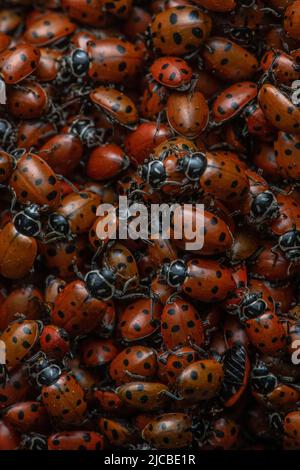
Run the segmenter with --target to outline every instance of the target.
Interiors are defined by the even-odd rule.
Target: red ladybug
[[[0,392],[0,410],[16,403],[19,403],[25,400],[28,400],[32,389],[32,387],[28,379],[27,369],[26,366],[22,366],[17,368],[9,373],[9,379],[6,383],[1,385]]]
[[[17,86],[9,88],[7,95],[7,104],[6,102],[7,109],[12,116],[22,119],[31,119],[40,118],[49,109],[50,101],[46,90],[37,82],[31,80],[27,80],[22,83],[22,87]]]
[[[188,447],[192,442],[192,423],[191,419],[187,414],[181,413],[167,413],[161,415],[148,423],[142,431],[142,438],[157,449],[170,449]]]
[[[42,402],[46,408],[52,420],[62,425],[80,425],[83,421],[85,417],[87,406],[84,396],[84,391],[75,378],[68,372],[63,372],[58,365],[48,360],[45,354],[40,351],[28,361],[29,374],[35,382],[37,386],[41,388],[41,394]]]
[[[57,360],[62,360],[67,353],[70,352],[70,339],[68,333],[62,328],[55,325],[46,325],[43,330],[42,334],[40,336],[39,341],[41,349],[48,357],[53,358]]]
[[[66,450],[71,451],[77,450],[81,451],[86,450],[102,450],[104,446],[104,439],[100,434],[93,431],[68,431],[64,432],[60,432],[55,434],[51,434],[48,438],[48,450]]]
[[[30,43],[37,46],[44,46],[50,44],[55,44],[57,45],[74,32],[76,28],[76,25],[70,21],[68,17],[60,13],[54,12],[49,12],[46,14],[42,14],[33,19],[27,27],[24,34],[24,39]]]
[[[279,171],[283,178],[288,180],[295,181],[300,179],[300,169],[299,156],[300,140],[297,134],[291,134],[284,132],[278,132],[277,138],[274,142],[274,152]]]
[[[109,367],[109,375],[116,383],[118,385],[125,383],[130,382],[134,379],[139,380],[147,380],[155,377],[157,369],[157,359],[155,350],[145,346],[131,346],[120,352],[112,361]]]
[[[89,157],[86,170],[87,176],[97,181],[103,181],[115,178],[118,174],[127,169],[130,163],[129,159],[120,147],[114,144],[107,144],[101,147],[95,147],[92,151]]]
[[[170,131],[168,127],[162,124],[160,126],[155,122],[147,122],[139,125],[135,131],[131,132],[128,136],[125,141],[125,148],[128,156],[139,164],[142,164],[149,156],[157,145],[161,143],[171,136]]]
[[[152,64],[150,68],[151,75],[153,79],[162,85],[167,87],[176,89],[179,91],[184,91],[190,87],[191,79],[193,74],[192,70],[186,61],[179,57],[165,56],[155,60]]]
[[[211,259],[195,258],[185,262],[179,259],[169,264],[164,264],[161,271],[161,275],[171,287],[181,288],[183,292],[193,299],[200,300],[204,302],[212,302],[224,300],[234,288],[235,284],[231,274],[230,270],[224,267],[218,262]]]
[[[212,117],[216,123],[223,123],[234,117],[242,111],[248,103],[256,97],[257,93],[257,87],[255,83],[246,81],[248,82],[239,82],[226,88],[226,89],[222,91],[214,101],[212,107]]]
[[[142,71],[143,61],[143,52],[140,48],[125,40],[111,37],[106,39],[101,39],[89,42],[87,49],[91,62],[88,74],[91,79],[96,82],[100,81],[108,84],[113,83],[122,84],[124,81],[136,78],[137,74]]]
[[[282,323],[279,318],[275,313],[266,310],[266,312],[255,318],[246,321],[246,329],[247,335],[251,343],[260,351],[266,354],[273,354],[277,353],[285,347],[285,331]]]
[[[56,325],[65,329],[70,335],[75,336],[89,332],[99,325],[104,314],[106,306],[106,303],[91,297],[82,281],[76,280],[66,285],[65,287],[56,297],[51,315],[51,322]]]
[[[222,365],[214,359],[204,359],[193,363],[186,367],[177,378],[176,386],[176,390],[180,397],[186,400],[186,402],[190,404],[199,402],[204,400],[208,400],[214,397],[219,393],[222,383],[224,377],[224,373]]]
[[[56,175],[47,163],[37,155],[23,152],[17,161],[16,167],[13,172],[10,179],[9,184],[14,191],[18,200],[22,204],[26,204],[30,202],[53,209],[57,207],[60,201],[60,183]]]
[[[129,424],[127,421],[118,420],[101,417],[98,421],[98,427],[101,434],[105,436],[110,445],[119,446],[127,446],[133,441],[135,437],[133,428]]]
[[[169,399],[169,391],[167,386],[161,383],[155,382],[143,382],[137,381],[135,382],[130,382],[119,387],[118,387],[116,391],[123,403],[123,404],[131,407],[137,410],[148,411],[155,410],[160,408],[164,406]]]
[[[49,429],[49,418],[45,406],[41,403],[37,401],[26,401],[11,405],[5,413],[5,421],[13,426],[17,430],[22,433],[33,432],[42,432]]]
[[[113,340],[107,339],[99,339],[89,338],[80,342],[80,351],[81,363],[86,367],[99,367],[104,365],[108,365],[119,353],[119,348]]]
[[[102,4],[103,3],[99,3],[99,0],[60,0],[61,5],[68,15],[68,17],[73,19],[80,23],[97,27],[101,27],[105,26],[107,21],[106,16],[103,11]]]
[[[104,87],[99,87],[90,92],[90,98],[93,103],[106,114],[106,115],[113,123],[116,122],[123,126],[127,127],[128,129],[133,130],[136,128],[138,121],[138,112],[135,104],[129,97],[116,89]]]
[[[256,57],[247,50],[236,43],[227,38],[219,37],[211,37],[206,42],[202,54],[205,66],[208,70],[215,73],[219,77],[224,80],[235,82],[251,79],[258,68],[258,63]]]
[[[21,81],[30,75],[37,67],[39,63],[40,57],[40,53],[39,49],[27,43],[22,43],[15,46],[9,48],[4,51],[0,54],[0,75],[4,81],[8,84],[15,84]]]
[[[53,171],[61,175],[67,175],[73,172],[80,162],[83,155],[83,147],[79,138],[74,135],[61,133],[52,137],[44,143],[44,144],[37,152],[40,157],[49,164]]]
[[[196,92],[171,94],[167,100],[166,113],[169,124],[172,129],[179,134],[191,139],[194,139],[200,135],[205,129],[208,123],[209,117],[209,109],[204,96],[201,92],[197,91]]]
[[[212,26],[211,18],[195,7],[181,6],[170,8],[155,15],[149,27],[149,44],[157,54],[164,55],[187,56],[199,48],[202,43],[206,40],[210,33]]]
[[[119,322],[118,324],[123,340],[127,343],[140,340],[148,337],[154,334],[158,330],[160,323],[159,322],[162,310],[162,305],[149,298],[138,299],[128,305],[122,312],[119,318]]]
[[[126,18],[130,14],[132,6],[132,0],[118,0],[108,1],[104,0],[103,6],[103,10],[117,17],[118,18]]]
[[[201,320],[199,314],[192,304],[181,299],[177,298],[171,302],[166,303],[161,316],[161,331],[163,342],[166,348],[171,349],[171,350],[179,346],[191,345],[200,346],[204,343],[204,336],[203,325]]]
[[[176,381],[181,372],[189,365],[199,360],[200,358],[199,352],[190,346],[182,346],[184,347],[179,347],[172,351],[165,351],[159,354],[158,358],[159,370],[159,375],[161,379],[166,378],[167,382],[174,385]]]

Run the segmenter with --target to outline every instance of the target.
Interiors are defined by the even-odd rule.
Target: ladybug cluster
[[[99,450],[104,448],[218,450],[300,449],[300,0],[10,0],[1,4],[0,21],[0,449]],[[98,238],[98,224],[120,223],[119,196],[128,197],[130,221],[136,220],[130,205],[179,204],[190,230],[204,220],[204,245],[194,251],[184,230],[182,239],[176,237],[173,214],[167,238],[159,230],[154,237]],[[113,208],[104,215],[98,215],[97,208],[104,203]],[[199,211],[197,204],[204,204],[204,213]]]

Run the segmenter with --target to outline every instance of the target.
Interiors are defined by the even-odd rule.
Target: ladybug
[[[127,80],[134,79],[142,69],[143,63],[143,53],[142,49],[123,39],[113,38],[107,38],[89,42],[87,49],[91,63],[88,74],[91,79],[96,82],[98,81],[109,84],[113,83],[120,84]]]
[[[120,173],[128,168],[130,163],[129,159],[122,149],[118,145],[111,143],[112,144],[107,144],[100,147],[95,147],[89,156],[87,163],[86,172],[87,176],[97,181],[103,181],[111,179],[115,177]]]
[[[105,389],[94,390],[94,396],[103,411],[115,414],[119,414],[121,411],[122,407],[122,403],[120,398],[116,393],[114,390],[109,389],[105,388]]]
[[[112,123],[116,122],[125,127],[131,130],[136,129],[138,121],[138,111],[133,101],[126,95],[116,89],[105,87],[98,87],[90,92],[89,96],[92,102],[102,111],[103,111]]]
[[[265,294],[266,289],[262,290],[258,287],[252,286],[253,287],[238,288],[230,294],[223,304],[226,309],[230,314],[237,315],[240,321],[243,322],[247,320],[255,318],[263,313],[268,310],[275,312],[275,307],[274,302],[271,295],[267,297],[266,292]]]
[[[250,265],[250,272],[253,277],[260,279],[266,279],[271,282],[278,281],[285,281],[292,275],[293,271],[290,267],[290,262],[283,253],[280,249],[276,249],[276,253],[274,250],[274,242],[270,241],[265,241],[261,247],[261,249],[256,254]]]
[[[107,339],[97,339],[89,338],[82,341],[80,345],[80,352],[81,364],[86,367],[99,367],[104,365],[108,365],[119,353],[119,349],[113,340]]]
[[[177,250],[172,246],[171,242],[167,239],[162,238],[160,235],[159,238],[153,237],[152,234],[150,238],[151,242],[148,248],[148,252],[149,258],[152,263],[159,268],[161,265],[161,263],[170,262],[178,258]]]
[[[131,12],[132,4],[132,0],[115,0],[111,1],[111,0],[107,1],[105,0],[103,4],[103,11],[104,11],[113,15],[117,17],[118,18],[124,18],[128,17],[129,13]]]
[[[36,17],[25,30],[24,37],[25,41],[38,47],[45,46],[50,44],[58,46],[65,41],[65,39],[75,31],[76,25],[70,21],[68,17],[60,13],[54,12],[49,12],[46,14],[42,14]]]
[[[179,134],[191,139],[194,139],[205,130],[209,120],[209,109],[204,96],[201,92],[197,91],[195,92],[176,94],[172,94],[168,97],[166,109],[166,113],[169,124],[172,129]]]
[[[128,446],[134,439],[134,431],[129,425],[127,421],[123,421],[119,419],[118,420],[110,419],[102,417],[98,421],[98,428],[102,435],[106,438],[110,445],[117,446]]]
[[[252,319],[247,320],[245,323],[247,335],[252,345],[265,354],[273,354],[277,353],[285,347],[285,331],[282,323],[279,318],[275,313],[268,311]]]
[[[252,369],[251,378],[252,394],[258,402],[268,407],[281,408],[287,408],[296,404],[299,400],[300,394],[292,385],[282,384],[278,383],[277,377],[273,374],[269,372],[268,368],[264,362],[259,360]]]
[[[212,118],[216,124],[222,124],[238,115],[256,96],[258,91],[257,86],[254,82],[245,81],[236,83],[228,87],[221,92],[213,102],[212,107]],[[269,121],[273,124],[271,120]]]
[[[171,232],[172,243],[182,249],[203,255],[213,255],[224,252],[231,249],[233,242],[233,235],[228,225],[224,221],[223,219],[214,213],[204,210],[203,212],[194,207],[189,207],[184,205],[182,208],[182,218],[184,222],[184,228],[181,239],[175,238],[176,233]],[[204,243],[202,247],[196,250],[197,236],[188,240],[185,236],[185,232],[191,234],[193,233],[193,227],[200,227],[204,221]],[[174,230],[178,230],[177,224]]]
[[[49,243],[39,242],[39,253],[41,256],[41,260],[48,269],[64,280],[73,279],[74,277],[74,262],[79,268],[84,266],[84,262],[87,256],[86,241],[87,240],[81,236],[73,240],[65,241],[66,240]]]
[[[284,254],[287,259],[291,261],[298,261],[300,254],[300,205],[290,196],[278,194],[277,199],[279,207],[279,215],[276,219],[272,221],[270,228],[272,234],[278,237],[278,246]]]
[[[104,440],[102,436],[98,433],[93,431],[66,431],[64,432],[60,432],[55,434],[51,434],[48,438],[48,450],[65,450],[70,451],[77,450],[81,451],[86,450],[102,450],[104,446]]]
[[[118,325],[123,340],[128,343],[145,339],[155,334],[159,328],[160,324],[160,318],[162,310],[162,305],[150,298],[140,298],[142,299],[137,299],[124,308],[119,317]]]
[[[168,93],[166,87],[157,87],[155,83],[152,82],[147,85],[144,90],[141,100],[141,104],[140,109],[141,117],[151,120],[156,118],[164,109],[167,102]]]
[[[175,449],[187,447],[192,444],[192,423],[191,419],[187,414],[181,413],[166,413],[152,420],[146,425],[142,431],[142,438],[157,449]]]
[[[134,379],[139,380],[147,380],[152,379],[155,377],[157,369],[157,359],[155,350],[145,346],[131,346],[120,352],[112,361],[109,367],[109,374],[111,379],[115,381],[118,386],[124,383],[130,382]]]
[[[247,351],[249,347],[249,341],[244,327],[237,318],[228,316],[224,323],[224,336],[227,346],[230,348],[236,344],[241,344]]]
[[[238,82],[251,79],[257,70],[258,68],[258,62],[255,56],[246,49],[234,42],[226,38],[220,37],[210,37],[205,43],[202,54],[204,60],[205,68],[212,72],[217,76],[223,80],[234,82]]]
[[[22,83],[22,87],[18,86],[10,88],[7,93],[7,104],[6,102],[7,109],[12,116],[22,119],[33,119],[41,117],[49,108],[49,99],[45,89],[37,82],[30,80],[26,80]]]
[[[173,351],[166,351],[159,354],[158,359],[159,369],[161,378],[166,377],[167,382],[174,385],[176,381],[181,372],[189,365],[199,360],[199,352],[191,346],[176,347]]]
[[[12,173],[14,168],[14,163],[12,158],[10,154],[9,154],[3,150],[0,150],[0,183],[2,184],[6,182],[8,180]]]
[[[258,95],[258,102],[266,117],[275,128],[285,132],[298,134],[300,131],[300,110],[285,93],[275,86],[270,84],[264,84],[260,89]]]
[[[17,430],[22,433],[33,432],[41,432],[49,428],[49,418],[45,406],[41,403],[37,401],[24,401],[26,402],[17,403],[9,407],[5,412],[5,421],[11,425]]]
[[[19,403],[25,400],[28,400],[32,389],[31,385],[28,380],[28,378],[26,366],[21,366],[9,372],[9,379],[4,386],[0,387],[0,410],[14,404]]]
[[[42,146],[46,141],[56,133],[54,124],[48,121],[46,122],[41,119],[39,120],[27,121],[23,121],[19,123],[17,131],[17,146],[25,149],[28,151],[32,148],[38,148]]]
[[[155,382],[144,382],[137,381],[133,382],[130,382],[120,386],[116,390],[116,392],[122,400],[123,404],[129,406],[135,410],[148,411],[156,410],[163,407],[170,398],[170,393],[167,386],[161,383]]]
[[[22,43],[7,49],[0,54],[0,75],[4,82],[9,85],[16,84],[23,80],[34,72],[34,70],[38,67],[40,59],[40,52],[38,48],[28,43]]]
[[[99,3],[99,0],[60,0],[61,6],[66,12],[69,18],[73,19],[80,23],[97,27],[101,27],[106,26],[107,21],[103,10],[102,3],[104,2]]]
[[[39,341],[41,350],[50,358],[58,360],[62,360],[66,354],[70,352],[70,338],[68,333],[62,328],[58,326],[49,324],[51,325],[45,325],[43,330],[40,336]]]
[[[17,366],[29,353],[36,345],[42,332],[43,326],[42,322],[38,320],[25,320],[21,319],[9,324],[9,325],[0,336],[1,341],[3,341],[5,345],[5,349],[6,353],[5,357],[6,361],[6,366],[10,371]]]
[[[300,21],[299,14],[299,8],[300,4],[299,0],[295,0],[288,4],[288,5],[284,13],[284,20],[283,25],[285,34],[289,37],[298,40],[300,39],[299,22]]]
[[[106,303],[91,296],[87,290],[84,282],[77,280],[68,284],[60,291],[55,299],[52,311],[51,312],[51,323],[65,329],[70,336],[76,336],[80,334],[86,334],[93,330],[96,326],[100,325],[101,320],[105,312],[106,307]]]
[[[139,125],[136,130],[130,133],[125,140],[125,148],[126,152],[130,159],[139,164],[143,164],[144,160],[148,158],[154,149],[156,147],[167,139],[171,136],[170,129],[165,124],[160,124],[160,126],[155,122],[146,122]]]
[[[212,26],[212,21],[210,17],[195,7],[191,6],[179,6],[170,8],[155,15],[148,29],[149,47],[158,55],[164,55],[187,56],[198,50],[201,44],[206,40],[210,33]]]
[[[296,181],[300,179],[300,165],[299,161],[300,151],[300,139],[297,134],[292,134],[285,132],[279,131],[277,137],[274,142],[274,150],[276,162],[278,166],[278,169],[283,178],[287,180]]]
[[[197,311],[190,303],[177,297],[176,299],[167,303],[162,311],[161,320],[161,333],[164,345],[168,349],[173,349],[179,346],[191,345],[195,344],[195,346],[200,347],[204,342],[204,331],[203,324]]]
[[[246,349],[242,344],[237,343],[225,352],[222,362],[224,373],[224,379],[222,383],[221,393],[221,397],[225,407],[230,407],[236,404],[246,389],[249,379],[251,364],[250,359]]]
[[[272,50],[266,52],[263,56],[260,62],[261,69],[277,82],[284,83],[288,83],[294,80],[299,79],[300,75],[300,67],[297,63],[296,59],[292,56],[280,50]]]
[[[83,145],[78,137],[70,133],[70,134],[61,133],[53,136],[40,147],[37,153],[53,170],[56,173],[60,175],[66,176],[73,172],[79,164],[84,153]]]
[[[72,240],[74,235],[88,232],[96,218],[96,212],[101,200],[98,195],[90,191],[82,191],[78,192],[73,192],[65,196],[57,210],[49,215],[48,220],[48,228],[46,234],[46,238],[48,242],[55,241],[61,239]]]
[[[11,40],[11,38],[6,34],[2,32],[0,32],[0,53],[7,49],[9,47]]]
[[[0,420],[0,449],[1,451],[6,450],[4,451],[11,450],[19,450],[20,444],[20,435],[15,431],[14,427],[10,425],[3,420]]]
[[[209,424],[207,429],[204,444],[200,443],[200,447],[204,450],[227,450],[232,448],[236,443],[239,437],[240,432],[240,428],[235,421],[226,417],[221,417],[214,420]]]
[[[34,215],[37,215],[38,219],[31,219],[30,208],[27,208],[26,212],[24,211],[17,214],[15,218],[15,223],[9,221],[0,232],[0,272],[2,276],[11,279],[18,279],[24,277],[32,268],[36,258],[38,250],[37,243],[31,234],[38,235],[40,228],[39,214],[34,211]]]
[[[44,405],[53,422],[58,422],[61,426],[68,425],[79,425],[83,422],[87,409],[87,405],[84,396],[84,391],[75,378],[68,372],[63,372],[58,365],[50,361],[44,353],[40,351],[27,361],[29,374],[32,379],[41,390],[41,398]],[[58,395],[61,398],[57,399]]]
[[[62,55],[61,51],[55,49],[51,49],[46,47],[39,48],[40,54],[40,59],[39,64],[35,71],[35,75],[36,79],[40,82],[52,82],[56,80],[60,67],[60,62],[62,59]]]
[[[18,31],[18,28],[21,26],[22,22],[22,17],[20,12],[18,12],[14,9],[7,9],[3,8],[0,13],[0,31],[7,34],[11,34]]]
[[[20,204],[26,204],[29,202],[42,206],[46,206],[52,209],[56,208],[60,201],[60,183],[57,177],[49,165],[41,158],[37,155],[32,153],[22,152],[20,156],[18,155],[16,166],[10,178],[9,183],[10,186],[15,193],[17,199]]]
[[[193,75],[193,71],[185,60],[179,57],[166,56],[158,58],[154,61],[150,67],[151,78],[160,84],[169,88],[175,89],[179,91],[184,91],[188,90],[191,84],[191,80]]]
[[[273,140],[274,133],[275,129],[267,119],[264,114],[263,111],[257,102],[252,102],[243,111],[242,115],[245,119],[246,128],[241,132],[248,134],[253,137],[255,137],[261,141],[268,142]]]
[[[161,270],[161,277],[172,287],[177,288],[181,288],[183,292],[193,299],[205,302],[214,302],[224,300],[234,288],[235,284],[229,269],[224,267],[217,261],[210,259],[193,258],[186,262],[179,260],[174,261],[169,264],[164,264]]]
[[[300,429],[299,431],[300,425],[300,411],[291,411],[285,415],[283,422],[283,448],[287,450],[299,450],[300,446],[299,435]],[[298,1],[291,4],[293,6]]]
[[[198,403],[204,400],[208,400],[216,396],[220,391],[224,376],[224,373],[222,365],[214,359],[202,359],[204,360],[197,361],[187,366],[178,377],[176,383],[176,390],[180,397],[186,400],[188,404]]]
[[[92,266],[92,270],[83,275],[75,266],[75,270],[78,277],[85,282],[86,287],[91,296],[106,301],[115,298],[123,298],[135,296],[144,296],[145,294],[141,292],[129,292],[138,286],[139,280],[139,275],[136,262],[131,252],[123,245],[119,243],[115,243],[114,246],[106,251],[104,256],[103,267],[99,269],[95,262]]]

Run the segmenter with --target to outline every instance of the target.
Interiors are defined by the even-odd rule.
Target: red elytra
[[[1,275],[9,279],[20,279],[28,274],[33,265],[37,255],[38,249],[36,240],[32,237],[24,235],[17,231],[13,223],[9,221],[3,228],[0,233],[0,271]]]
[[[152,420],[146,425],[142,431],[142,438],[153,445],[158,449],[178,449],[188,447],[192,442],[192,423],[191,419],[187,414],[181,413],[166,413]]]
[[[295,58],[293,56],[279,50],[272,50],[266,52],[263,56],[260,62],[260,65],[263,71],[268,73],[274,76],[276,80],[282,83],[288,83],[294,80],[299,79],[300,75],[300,69]]]
[[[106,16],[102,9],[103,0],[61,0],[61,5],[64,9],[68,15],[68,17],[80,23],[97,27],[101,27],[106,26],[107,20]]]
[[[107,365],[117,356],[119,352],[119,348],[117,344],[112,340],[108,339],[98,339],[88,338],[90,339],[83,340],[80,344],[80,356],[82,365],[86,367],[97,367]]]
[[[20,445],[20,436],[16,431],[13,426],[12,426],[4,421],[5,420],[0,420],[0,449],[1,451],[5,451],[18,450]]]
[[[10,88],[7,94],[7,101],[6,105],[8,110],[12,116],[22,119],[36,119],[41,117],[48,110],[49,100],[46,90],[37,82],[27,80],[22,83],[21,89],[19,86]]]
[[[45,326],[41,335],[40,334],[39,342],[41,350],[50,358],[53,358],[59,360],[63,359],[66,354],[70,351],[70,338],[67,332],[62,328],[55,325],[45,325]]]
[[[48,438],[48,450],[63,450],[72,451],[77,450],[81,451],[86,450],[99,450],[103,449],[104,445],[104,440],[102,436],[98,433],[93,431],[66,431],[50,435]]]
[[[120,352],[112,361],[109,367],[109,375],[116,383],[118,385],[125,383],[130,382],[134,379],[142,380],[146,380],[154,378],[157,370],[157,363],[156,352],[154,349],[144,346],[131,346]]]
[[[37,401],[26,401],[12,405],[5,413],[5,421],[13,426],[17,431],[22,433],[33,432],[42,432],[48,430],[50,424],[49,417],[47,413],[46,409],[43,404]]]
[[[258,317],[250,320],[246,320],[246,333],[252,345],[265,354],[275,354],[285,347],[285,331],[282,323],[277,315],[273,312],[267,311]]]
[[[146,411],[150,411],[159,409],[165,405],[168,399],[168,387],[162,383],[156,382],[149,382],[133,381],[120,386],[116,389],[116,393],[118,394],[122,401],[124,405],[129,406],[136,410]]]
[[[39,63],[40,57],[40,53],[39,49],[27,43],[22,43],[15,46],[9,48],[4,51],[0,55],[0,74],[4,81],[8,84],[15,84],[19,82],[30,75],[37,67]]]
[[[190,346],[183,346],[176,348],[173,352],[165,351],[158,355],[160,379],[166,378],[167,383],[175,384],[180,373],[189,365],[199,360],[200,356],[199,352]]]
[[[17,368],[9,373],[9,380],[4,387],[0,387],[0,410],[14,404],[21,402],[29,398],[32,387],[28,380],[28,375],[26,366],[22,366]]]
[[[129,165],[129,160],[127,156],[122,149],[122,148],[115,144],[111,143],[112,144],[106,144],[100,147],[95,147],[90,154],[87,162],[87,166],[86,170],[87,176],[97,181],[103,181],[111,179],[117,176],[121,172],[127,169]]]
[[[61,40],[70,35],[75,31],[76,25],[70,21],[68,17],[60,13],[54,12],[49,12],[46,14],[42,14],[38,16],[29,23],[26,28],[24,35],[24,39],[30,43],[36,46],[44,46],[50,44],[57,43]]]
[[[103,417],[101,417],[98,421],[97,425],[100,431],[111,445],[120,446],[126,445],[134,440],[134,432],[127,422],[124,422],[120,420],[116,420]]]
[[[234,82],[251,79],[258,68],[258,62],[255,56],[246,49],[242,47],[238,44],[226,38],[220,37],[210,37],[206,42],[202,54],[206,69],[207,69],[215,74],[223,80]]]
[[[168,121],[172,129],[179,134],[191,139],[194,139],[200,135],[205,129],[208,123],[209,117],[209,109],[204,96],[201,92],[197,92],[171,94],[167,101],[166,112]]]
[[[178,298],[173,301],[165,305],[161,317],[161,331],[163,342],[166,348],[171,350],[179,346],[189,345],[193,345],[201,347],[204,342],[204,336],[203,325],[198,312],[193,306],[193,305],[182,299]]]
[[[183,91],[189,87],[193,73],[192,70],[186,61],[179,57],[166,56],[158,58],[154,61],[150,67],[150,72],[153,79],[162,85],[170,88],[174,88]]]
[[[143,51],[138,47],[128,41],[116,38],[110,38],[106,39],[99,39],[88,43],[87,49],[91,62],[88,74],[91,79],[96,82],[98,81],[109,84],[114,83],[121,84],[125,81],[134,79],[141,72],[143,65]]]
[[[17,320],[17,321],[10,323],[1,335],[0,338],[5,344],[6,352],[6,366],[10,369],[14,368],[28,355],[30,351],[36,344],[40,337],[42,326],[41,322],[33,320]]]
[[[155,122],[147,122],[139,125],[136,130],[130,133],[127,137],[125,141],[125,149],[130,158],[139,164],[143,163],[145,159],[147,159],[155,148],[171,136],[170,129],[166,125],[162,124],[159,125]]]
[[[183,56],[188,55],[199,48],[202,43],[206,40],[210,33],[212,26],[211,18],[195,7],[181,6],[170,8],[155,15],[149,27],[150,43],[156,53],[162,55],[168,55]]]
[[[72,173],[76,168],[80,162],[84,151],[83,146],[79,138],[71,134],[62,133],[52,137],[44,143],[44,144],[37,152],[40,157],[49,164],[55,173],[66,176]]]
[[[120,330],[123,340],[128,343],[149,337],[157,331],[159,327],[159,321],[162,310],[162,305],[149,299],[137,299],[126,307],[122,312],[119,318],[118,326]]]
[[[212,117],[216,123],[222,123],[234,117],[242,111],[248,103],[256,97],[258,91],[257,86],[254,82],[245,81],[247,82],[239,82],[230,86],[221,92],[218,96],[214,101],[212,105]]]
[[[83,335],[83,332],[88,333],[100,324],[103,315],[106,307],[106,303],[91,297],[87,291],[84,282],[77,280],[66,285],[64,289],[60,292],[58,294],[54,302],[53,309],[51,313],[51,322],[54,324],[63,328],[72,336],[77,336],[79,332]]]
[[[103,10],[108,13],[112,14],[118,18],[127,18],[131,11],[133,1],[131,0],[110,0],[108,1],[104,0],[103,5]]]
[[[37,155],[32,153],[25,153],[18,159],[16,167],[11,176],[9,184],[15,192],[18,200],[21,204],[25,204],[29,202],[35,203],[41,206],[45,205],[53,209],[57,207],[60,201],[60,183],[51,167],[41,158]]]
[[[300,137],[296,134],[292,134],[285,132],[279,131],[277,137],[274,142],[274,150],[276,162],[278,166],[278,169],[283,178],[289,180],[296,181],[300,179]]]
[[[10,322],[16,319],[16,314],[20,312],[29,320],[37,320],[41,313],[43,302],[43,296],[42,292],[31,284],[26,284],[23,286],[13,290],[2,300],[0,308],[0,330],[5,330]]]

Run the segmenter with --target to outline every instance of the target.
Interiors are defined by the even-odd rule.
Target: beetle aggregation
[[[300,113],[297,83],[300,79],[300,0],[259,0],[114,0],[11,0],[0,8],[0,207],[0,345],[7,359],[0,367],[0,449],[99,450],[104,448],[216,450],[300,449],[300,373],[296,348],[300,339]],[[174,237],[162,238],[114,240],[97,238],[96,227],[107,216],[95,214],[101,203],[117,205],[119,196],[148,205],[161,203],[204,204],[204,246],[187,252],[185,240]],[[191,224],[197,225],[198,211],[189,206]]]

